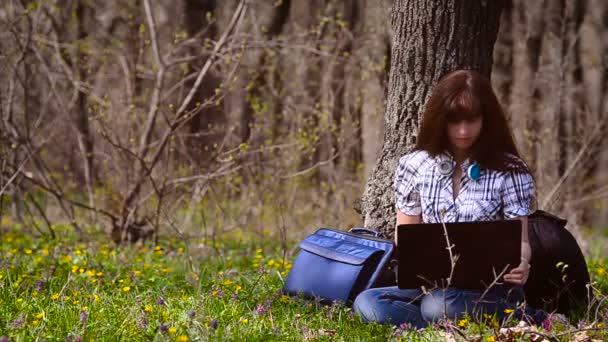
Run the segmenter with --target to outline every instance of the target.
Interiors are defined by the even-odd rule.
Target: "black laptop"
[[[410,224],[398,226],[398,288],[419,288],[424,287],[428,289],[447,286],[449,277],[451,287],[470,289],[486,289],[496,278],[501,273],[505,274],[520,264],[521,242],[521,220],[503,220],[497,221],[446,223],[445,226],[452,249],[452,255],[457,257],[451,278],[451,267],[450,256],[442,224]],[[502,277],[498,281],[503,282]]]

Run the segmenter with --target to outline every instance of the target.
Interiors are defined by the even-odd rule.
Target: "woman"
[[[365,291],[356,298],[353,307],[364,320],[397,325],[405,322],[419,329],[443,318],[459,319],[466,315],[477,317],[483,313],[496,314],[502,319],[513,310],[517,316],[539,323],[547,316],[543,311],[527,308],[523,310],[517,308],[523,301],[523,287],[529,275],[531,251],[528,238],[527,215],[531,214],[535,196],[534,181],[525,162],[519,156],[504,114],[487,78],[472,70],[459,70],[446,75],[435,87],[426,105],[416,145],[413,151],[400,158],[395,178],[397,225],[404,224],[520,219],[522,223],[521,264],[504,275],[503,282],[485,292],[458,288],[436,289],[425,294],[419,289],[378,288]]]

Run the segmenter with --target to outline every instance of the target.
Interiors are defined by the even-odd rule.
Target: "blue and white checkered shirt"
[[[414,151],[401,157],[395,175],[396,208],[406,215],[422,215],[422,221],[426,223],[438,223],[442,221],[447,222],[481,221],[507,219],[530,215],[535,203],[535,186],[533,178],[529,173],[512,171],[499,171],[482,168],[480,177],[474,180],[469,177],[466,171],[470,164],[468,160],[462,163],[461,189],[455,201],[453,195],[452,175],[442,175],[439,171],[439,164],[444,161],[451,163],[454,168],[456,164],[451,155],[444,153],[432,158],[426,151]]]

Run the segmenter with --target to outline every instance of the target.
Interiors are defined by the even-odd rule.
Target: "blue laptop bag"
[[[299,245],[300,249],[283,288],[284,293],[296,296],[301,295],[308,298],[316,298],[326,303],[335,301],[350,304],[360,292],[366,289],[379,286],[384,282],[394,249],[394,243],[389,240],[378,238],[378,232],[364,228],[353,228],[350,232],[346,232],[325,228],[321,228],[314,233],[306,237]]]

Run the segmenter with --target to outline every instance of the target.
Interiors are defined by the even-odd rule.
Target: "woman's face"
[[[481,115],[476,117],[455,122],[447,121],[447,133],[449,142],[451,146],[456,152],[467,153],[477,140],[480,134],[482,127],[482,119]]]

